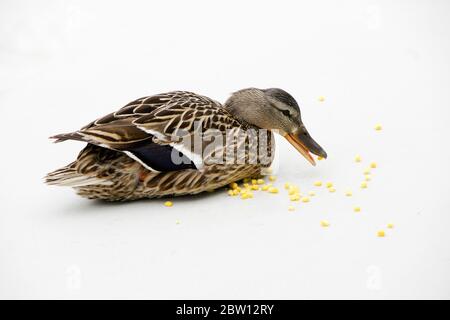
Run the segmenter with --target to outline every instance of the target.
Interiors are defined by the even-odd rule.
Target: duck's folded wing
[[[231,117],[218,103],[208,98],[187,92],[172,92],[154,96],[142,98],[132,102],[117,111],[95,121],[77,131],[52,137],[58,142],[68,140],[79,140],[103,147],[123,152],[143,165],[150,170],[162,172],[186,169],[200,169],[203,165],[202,151],[203,147],[197,148],[193,145],[186,145],[187,140],[180,136],[180,131],[186,136],[191,136],[195,130],[215,129],[224,130],[240,124]]]

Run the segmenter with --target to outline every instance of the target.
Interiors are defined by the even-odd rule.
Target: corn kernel
[[[227,192],[229,196],[233,196],[234,195],[233,190],[229,189],[231,190],[227,190],[229,191]]]
[[[361,162],[362,159],[360,155],[356,155],[355,158],[355,162]]]
[[[333,187],[333,183],[331,182],[327,182],[326,185],[327,188],[329,188]]]
[[[239,185],[235,182],[234,182],[229,185],[231,189],[236,189],[238,186]]]
[[[318,99],[319,102],[324,102],[325,101],[325,97],[323,96],[319,96]]]
[[[241,194],[241,199],[244,199],[242,200],[253,198],[253,194],[250,192],[245,192]]]
[[[235,189],[231,192],[233,192],[233,195],[237,195],[241,192],[239,190]]]
[[[181,220],[177,219],[175,222],[176,226],[177,225],[181,224]]]
[[[266,191],[270,188],[269,187],[268,185],[264,185],[261,187],[262,191]]]
[[[254,190],[259,190],[259,186],[257,185],[252,185],[251,189]]]
[[[330,223],[326,220],[321,220],[320,223],[321,226],[324,227],[329,227],[330,225]]]
[[[348,190],[345,192],[346,197],[347,196],[348,197],[352,196],[352,191]]]
[[[263,185],[264,184],[264,180],[262,179],[258,179],[257,182],[258,185]]]
[[[377,232],[377,236],[380,237],[385,237],[385,231],[384,230],[380,230]]]
[[[376,124],[374,128],[375,128],[376,131],[378,131],[382,130],[382,128],[381,124]]]
[[[361,188],[363,189],[367,188],[368,185],[366,181],[363,181],[361,184]]]
[[[307,195],[311,196],[315,196],[317,194],[313,191],[311,191],[307,193],[309,194]]]
[[[287,191],[291,186],[291,184],[287,182],[284,184],[284,187]]]
[[[249,183],[244,183],[243,186],[245,188],[249,188],[250,187]]]
[[[297,193],[298,193],[295,189],[291,188],[288,190],[288,194],[291,195],[293,195]]]
[[[393,229],[394,228],[394,224],[392,223],[388,223],[387,226],[387,228]]]
[[[301,201],[305,203],[309,202],[310,201],[309,197],[304,197],[300,199],[302,200]]]
[[[294,195],[292,195],[288,198],[290,198],[290,201],[299,201],[300,199],[300,195],[296,194]]]
[[[371,175],[366,175],[365,177],[365,181],[370,181],[371,179]]]
[[[271,193],[277,193],[280,191],[275,187],[269,187],[268,191]]]
[[[257,184],[257,179],[252,179],[251,182],[253,185]]]
[[[370,174],[371,170],[370,172],[370,168],[366,168],[363,172],[364,175],[366,175]]]
[[[370,167],[373,168],[377,168],[377,163],[375,162],[371,162]]]
[[[269,176],[269,180],[273,182],[277,179],[276,178],[275,176]]]
[[[319,161],[323,160],[324,158],[322,156],[318,156],[317,159]]]
[[[354,207],[353,211],[354,209],[354,212],[360,212],[361,210],[362,209],[358,206]]]
[[[314,186],[318,186],[318,187],[322,186],[322,182],[320,181],[316,181],[315,183],[314,181]]]
[[[173,206],[173,202],[169,201],[165,201],[167,202],[164,202],[164,206],[168,207],[172,207]]]
[[[333,193],[337,190],[333,187],[329,188],[328,187],[328,191],[331,193]]]
[[[291,205],[289,206],[288,207],[288,211],[295,211],[295,207]]]

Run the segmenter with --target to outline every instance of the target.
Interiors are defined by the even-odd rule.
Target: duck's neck
[[[263,108],[266,101],[264,97],[264,93],[260,89],[252,88],[240,90],[232,94],[229,99],[225,102],[224,107],[232,116],[247,126],[261,128],[257,124],[260,119],[260,114],[257,112]]]

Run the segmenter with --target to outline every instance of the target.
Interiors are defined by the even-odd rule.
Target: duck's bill
[[[311,156],[310,152],[316,155],[321,157],[326,158],[327,156],[326,152],[308,135],[300,134],[287,134],[283,137],[285,137],[289,143],[295,147],[305,158],[309,162],[314,166],[316,165],[315,159]]]

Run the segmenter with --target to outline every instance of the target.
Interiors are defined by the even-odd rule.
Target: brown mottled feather
[[[47,175],[46,183],[57,185],[71,185],[76,189],[78,194],[86,198],[119,201],[175,195],[193,194],[221,187],[229,183],[246,177],[260,174],[261,168],[270,165],[273,157],[271,152],[265,164],[250,165],[244,161],[231,164],[209,164],[199,169],[189,169],[165,172],[152,172],[123,152],[135,146],[150,143],[165,145],[173,142],[173,136],[179,129],[194,134],[194,122],[201,123],[197,129],[204,132],[210,129],[217,129],[223,132],[228,129],[246,129],[245,125],[234,118],[217,102],[206,97],[183,91],[176,91],[137,99],[115,112],[100,118],[77,131],[52,137],[58,142],[69,140],[85,141],[89,144],[81,151],[76,161],[65,167]],[[238,149],[237,141],[234,145],[223,146],[223,153],[228,148]],[[273,148],[274,139],[270,133],[268,147]],[[204,154],[202,160],[210,160],[211,154]],[[245,160],[252,156],[249,150],[244,154]],[[203,147],[209,143],[204,140]]]

